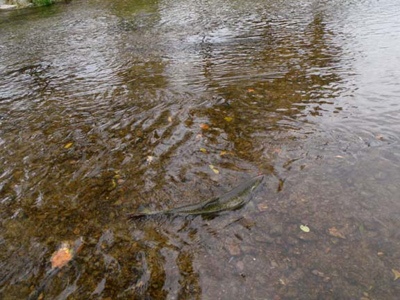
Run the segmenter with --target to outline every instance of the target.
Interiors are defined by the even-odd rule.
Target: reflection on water
[[[36,292],[43,299],[395,299],[400,290],[395,275],[399,270],[399,200],[398,88],[400,63],[398,5],[395,1],[271,1],[119,0],[115,1],[79,1],[42,8],[0,13],[0,254],[1,260],[0,293],[4,299],[24,299]],[[209,219],[200,217],[162,217],[128,221],[126,214],[144,206],[154,209],[164,209],[201,201],[225,192],[258,173],[267,174],[266,182],[253,201],[240,210]],[[55,276],[47,279],[51,255],[65,241],[76,241],[83,238],[84,246],[74,259]],[[310,232],[303,232],[299,225],[308,225]]]

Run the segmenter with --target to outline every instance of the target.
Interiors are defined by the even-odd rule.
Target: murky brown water
[[[0,13],[0,294],[2,299],[26,299],[41,287],[40,299],[397,299],[400,294],[400,280],[395,275],[400,269],[400,17],[400,4],[397,0],[301,1],[154,0],[150,1],[95,0],[74,2],[49,7]],[[197,202],[225,192],[258,173],[266,174],[266,181],[251,203],[239,210],[208,219],[200,217],[165,217],[128,221],[125,215],[143,206],[161,209]],[[55,276],[47,277],[51,269],[50,257],[64,241],[81,241],[85,244],[76,257]],[[310,232],[303,232],[299,225],[308,225]]]

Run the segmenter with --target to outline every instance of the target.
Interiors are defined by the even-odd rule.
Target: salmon
[[[127,216],[130,218],[134,218],[159,215],[207,215],[216,214],[225,211],[230,211],[238,209],[242,207],[250,201],[253,197],[257,188],[263,182],[265,175],[259,175],[245,182],[228,192],[220,196],[212,198],[202,202],[170,209],[155,211],[145,209],[132,213]]]

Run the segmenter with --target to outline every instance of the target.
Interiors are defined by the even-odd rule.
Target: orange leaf
[[[249,90],[248,88],[248,92],[252,92],[251,93],[255,92],[255,90],[250,88]]]
[[[203,124],[200,124],[201,129],[206,130],[210,129],[209,128],[209,125],[207,124],[201,123]]]
[[[72,258],[72,252],[70,248],[69,249],[67,244],[64,244],[61,248],[54,253],[51,259],[52,267],[53,268],[61,268],[65,266]]]

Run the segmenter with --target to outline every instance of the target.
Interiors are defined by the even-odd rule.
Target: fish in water
[[[190,205],[187,205],[176,208],[158,211],[152,211],[145,209],[128,215],[129,218],[133,218],[157,215],[210,215],[225,211],[235,210],[241,208],[251,200],[257,187],[261,184],[264,179],[265,175],[259,175],[247,181],[221,196],[215,197],[203,202]]]

